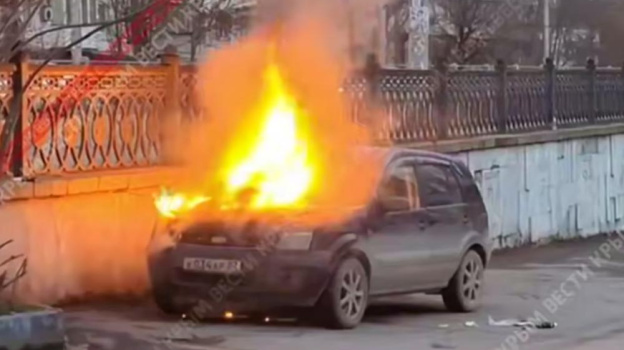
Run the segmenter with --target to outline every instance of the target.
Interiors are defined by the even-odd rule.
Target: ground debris
[[[465,327],[474,328],[478,327],[478,324],[476,322],[472,321],[466,321],[464,324]]]
[[[519,327],[524,329],[528,328],[543,329],[552,329],[557,327],[557,322],[540,322],[536,323],[534,322],[517,319],[507,319],[496,321],[490,315],[488,318],[488,326],[509,327]]]

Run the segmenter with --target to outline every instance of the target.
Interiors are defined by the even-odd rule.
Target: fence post
[[[545,62],[546,86],[546,111],[545,109],[546,116],[546,120],[547,124],[551,126],[552,130],[557,130],[558,124],[556,117],[555,108],[556,88],[555,90],[556,78],[556,71],[553,59],[548,57]]]
[[[167,86],[169,93],[166,97],[166,108],[171,111],[175,112],[179,110],[181,104],[180,97],[179,81],[180,73],[180,58],[175,48],[168,47],[161,56],[161,64],[168,67],[167,82]]]
[[[381,122],[375,118],[379,115],[377,112],[381,106],[382,108],[380,95],[381,85],[381,66],[375,54],[368,54],[366,58],[365,64],[362,70],[362,76],[364,77],[366,84],[366,90],[364,94],[363,108],[364,112],[363,119],[368,126],[374,128],[378,125],[383,125],[385,121]],[[382,138],[389,136],[384,134]]]
[[[594,59],[588,59],[586,69],[587,67],[588,81],[588,95],[589,109],[589,124],[595,124],[597,115],[596,77],[596,64]]]
[[[499,59],[496,64],[496,69],[498,76],[498,89],[497,108],[498,116],[497,121],[498,133],[507,133],[507,124],[509,116],[508,91],[507,89],[508,85],[508,68],[505,62]]]
[[[449,88],[448,84],[449,74],[449,68],[447,64],[441,61],[436,68],[436,73],[437,89],[434,102],[434,110],[438,113],[434,113],[436,134],[438,139],[446,139],[449,133],[448,126],[448,118]]]
[[[373,104],[379,102],[380,95],[381,75],[381,66],[375,54],[369,54],[367,57],[364,69],[364,76],[366,79],[368,86],[368,97]]]
[[[179,130],[182,123],[181,96],[179,83],[180,77],[180,58],[174,47],[167,47],[161,57],[161,64],[167,68],[167,87],[168,93],[165,97],[165,113],[163,123],[161,123],[163,130],[161,130],[161,145],[162,155],[161,160],[166,163],[175,162],[178,158],[175,153],[176,143],[174,135],[175,131]]]
[[[24,147],[30,147],[30,140],[24,140],[24,131],[28,126],[24,124],[24,119],[27,113],[26,98],[25,99],[26,90],[24,86],[28,80],[29,76],[29,55],[27,51],[22,51],[13,56],[10,62],[16,67],[12,77],[13,99],[10,105],[9,115],[11,118],[14,114],[13,109],[17,110],[16,120],[13,125],[8,125],[10,134],[5,135],[9,143],[5,160],[8,162],[7,167],[2,171],[8,171],[15,176],[27,176],[29,172],[25,167],[24,155],[30,152],[24,152]],[[24,141],[28,142],[25,145]]]

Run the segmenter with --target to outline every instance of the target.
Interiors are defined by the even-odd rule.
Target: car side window
[[[420,202],[418,192],[418,185],[415,173],[414,168],[411,164],[401,164],[392,168],[386,175],[379,189],[378,196],[380,202],[385,212],[392,212],[411,211],[420,208]]]
[[[456,177],[449,166],[438,164],[422,164],[418,166],[416,171],[418,180],[420,184],[420,195],[423,207],[431,207],[457,204],[463,202],[461,189]]]

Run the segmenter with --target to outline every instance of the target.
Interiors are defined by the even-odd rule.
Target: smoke
[[[258,4],[258,13],[257,24],[262,25],[279,20],[284,20],[292,22],[305,22],[312,19],[318,23],[322,23],[323,29],[328,35],[324,38],[326,48],[334,51],[343,64],[352,65],[361,65],[366,54],[371,53],[379,53],[383,50],[381,39],[382,25],[381,21],[382,9],[390,0],[292,0],[260,0]]]
[[[314,179],[309,196],[314,205],[348,208],[362,205],[372,196],[380,165],[353,156],[356,149],[371,142],[369,130],[351,121],[346,97],[339,92],[345,77],[353,67],[349,53],[349,26],[344,24],[353,9],[338,1],[262,0],[259,5],[257,22],[250,35],[237,43],[212,53],[200,67],[196,97],[205,116],[205,121],[182,128],[176,142],[178,152],[184,155],[186,178],[180,180],[178,190],[195,193],[199,192],[218,197],[224,186],[233,158],[232,149],[247,149],[241,146],[258,136],[265,116],[253,113],[264,92],[263,76],[269,63],[278,64],[289,91],[296,99],[302,111],[299,127],[305,129],[310,150],[310,161],[314,166]],[[357,11],[362,16],[373,13],[378,0],[358,1]],[[275,50],[273,57],[269,54],[273,46]]]

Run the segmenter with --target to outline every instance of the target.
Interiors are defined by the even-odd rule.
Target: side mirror
[[[380,221],[384,214],[384,211],[379,203],[375,198],[368,206],[365,211],[364,215],[361,216],[361,224],[363,225],[363,229],[370,231],[371,230],[375,230],[378,222]]]

